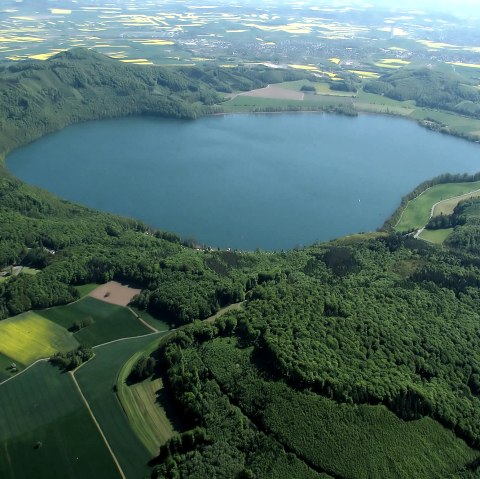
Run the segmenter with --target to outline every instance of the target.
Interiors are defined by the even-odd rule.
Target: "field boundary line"
[[[36,360],[36,361],[28,366],[24,369],[13,376],[9,378],[8,378],[2,382],[0,382],[0,386],[1,386],[14,379],[18,377],[27,371],[38,363],[42,362],[46,362],[50,360],[50,358],[43,358]]]
[[[146,334],[142,335],[129,337],[125,338],[121,338],[104,343],[97,345],[96,345],[91,348],[92,350],[105,346],[115,343],[125,341],[137,339],[155,335],[159,335],[160,333],[164,333],[169,331],[171,330],[165,330],[163,331],[159,331]]]
[[[142,319],[133,309],[128,306],[127,307],[127,308],[136,318],[138,320],[142,323],[148,328],[153,331],[157,333],[160,332],[160,331]]]
[[[461,201],[460,199],[469,195],[480,192],[480,188],[475,190],[474,190],[452,197],[443,199],[439,201],[432,206],[430,218],[433,217],[433,214],[436,207],[437,206],[441,203],[456,199],[458,198],[460,202]],[[468,199],[470,198],[465,198]]]
[[[127,479],[109,443],[94,414],[79,385],[77,381],[73,372],[70,372],[70,375],[85,405],[97,428],[107,448],[110,453],[119,472],[122,479]]]

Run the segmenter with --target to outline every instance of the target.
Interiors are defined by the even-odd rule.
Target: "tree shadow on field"
[[[174,399],[172,399],[162,382],[162,386],[155,392],[156,396],[156,402],[159,406],[163,408],[169,421],[170,421],[175,431],[181,433],[189,429],[189,426],[185,420],[182,416],[182,412],[176,405]]]

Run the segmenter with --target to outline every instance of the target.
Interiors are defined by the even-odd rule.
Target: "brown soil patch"
[[[240,94],[240,96],[244,96],[266,98],[276,99],[295,100],[304,100],[304,94],[305,93],[269,85],[267,87],[259,89],[253,90]]]
[[[136,294],[140,294],[141,289],[132,288],[128,285],[119,283],[115,281],[110,281],[92,291],[88,296],[113,304],[123,306],[127,306]]]

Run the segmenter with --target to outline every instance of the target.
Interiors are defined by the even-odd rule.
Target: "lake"
[[[194,121],[171,120],[142,117],[90,122],[71,126],[12,152],[6,160],[9,170],[24,181],[40,186],[62,197],[94,208],[140,219],[158,228],[175,232],[185,238],[195,238],[199,243],[226,248],[279,250],[379,228],[399,204],[402,197],[422,181],[446,172],[459,173],[480,171],[480,145],[423,129],[411,121],[384,116],[362,115],[356,118],[333,115],[303,113],[295,114],[213,116]]]

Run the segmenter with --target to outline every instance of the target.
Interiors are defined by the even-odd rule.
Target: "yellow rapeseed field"
[[[58,351],[68,351],[76,348],[79,344],[72,335],[64,328],[40,316],[33,312],[27,312],[15,317],[9,318],[0,322],[0,352],[11,358],[15,361],[24,365],[28,365],[41,358],[46,358],[51,356]]]

